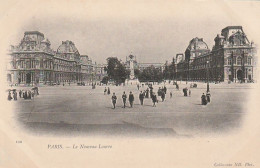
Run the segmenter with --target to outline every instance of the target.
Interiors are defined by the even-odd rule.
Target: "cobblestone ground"
[[[212,134],[214,135],[219,134],[234,133],[240,128],[243,123],[243,117],[247,114],[246,107],[249,98],[249,94],[252,90],[252,84],[210,84],[210,89],[212,97],[211,103],[206,106],[202,106],[200,97],[206,90],[206,83],[198,83],[198,88],[191,88],[191,97],[183,97],[182,88],[188,86],[185,82],[181,82],[179,90],[176,90],[175,86],[166,84],[167,90],[166,100],[162,103],[160,98],[156,107],[152,107],[152,103],[151,99],[144,99],[144,106],[141,106],[138,97],[139,92],[136,85],[118,86],[109,86],[111,90],[111,95],[104,95],[104,90],[105,86],[97,86],[95,90],[88,86],[48,86],[39,88],[40,95],[31,100],[18,99],[18,101],[7,102],[13,105],[14,116],[24,129],[32,133],[40,135],[58,135],[75,136],[79,135],[90,136],[96,135],[101,136],[184,136],[190,137]],[[128,103],[126,108],[122,108],[122,94],[124,90],[128,95],[131,90],[135,96],[134,107],[130,108]],[[111,98],[113,92],[115,92],[118,98],[116,106],[116,109],[112,109]],[[162,85],[153,85],[156,92]],[[140,90],[144,90],[148,87],[140,87]],[[171,91],[173,93],[173,97],[168,96]],[[16,89],[30,89],[25,87]]]

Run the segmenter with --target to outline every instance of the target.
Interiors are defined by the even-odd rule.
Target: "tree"
[[[108,83],[109,79],[109,77],[108,76],[104,76],[101,82],[101,83],[106,84]]]
[[[130,72],[128,71],[127,70],[125,66],[119,61],[117,57],[111,57],[107,58],[107,67],[105,69],[107,72],[109,79],[110,79],[114,80],[116,84],[124,83],[128,76],[129,76]]]
[[[166,79],[171,80],[176,79],[176,70],[175,61],[174,56],[170,65],[168,65],[166,61],[165,66],[165,68],[163,72],[163,78]]]
[[[134,73],[136,78],[138,78],[141,72],[139,69],[134,69]]]
[[[161,82],[163,79],[163,74],[159,68],[155,68],[156,67],[152,66],[146,68],[140,73],[138,78],[140,82]]]

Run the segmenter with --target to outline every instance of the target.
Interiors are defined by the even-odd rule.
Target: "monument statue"
[[[134,71],[134,56],[132,55],[129,56],[130,60],[129,59],[130,67],[130,78],[131,80],[135,78]]]

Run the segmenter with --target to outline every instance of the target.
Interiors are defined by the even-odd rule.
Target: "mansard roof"
[[[197,38],[193,38],[190,42],[188,48],[187,46],[187,50],[207,50],[209,49],[207,44],[203,41],[203,38],[201,38],[195,37]]]
[[[44,38],[44,34],[38,31],[27,31],[23,34],[26,35],[33,34],[37,34],[43,36]]]
[[[242,26],[228,26],[223,29],[221,30],[224,31],[228,29],[242,29]]]
[[[79,53],[75,45],[72,41],[66,40],[67,41],[62,41],[62,44],[58,47],[57,52],[58,53]]]

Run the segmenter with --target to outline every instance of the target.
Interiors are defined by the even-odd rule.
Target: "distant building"
[[[254,73],[256,65],[256,48],[253,43],[249,41],[244,32],[241,26],[228,26],[222,30],[221,35],[218,34],[215,39],[215,44],[210,52],[209,48],[202,38],[195,38],[191,40],[185,52],[185,59],[178,61],[177,66],[177,78],[180,80],[206,81],[208,77],[210,81],[225,81],[242,82],[246,82],[254,80]]]
[[[125,63],[124,63],[127,69],[131,71],[131,67],[130,65],[132,61],[133,64],[132,69],[137,69],[141,71],[145,70],[144,69],[152,66],[161,70],[162,72],[165,68],[165,63],[141,63],[137,62],[136,56],[130,55],[127,58],[126,56],[126,60]],[[131,74],[130,75],[131,77]]]
[[[105,64],[95,64],[94,66],[95,80],[98,84],[99,83],[102,81],[103,77],[107,76],[107,72],[105,71],[105,67],[108,65]]]
[[[80,55],[80,70],[82,71],[80,71],[82,79],[81,80],[85,82],[92,82],[93,78],[91,77],[95,74],[93,74],[94,70],[94,66],[91,59],[86,55]]]
[[[162,71],[164,71],[165,67],[165,63],[140,63],[138,64],[138,68],[141,72],[142,71],[146,68],[151,67],[151,66],[159,69]]]
[[[56,51],[52,50],[50,41],[46,38],[44,38],[44,34],[37,31],[26,31],[23,38],[18,46],[11,46],[10,53],[9,51],[10,58],[8,58],[9,61],[7,78],[9,83],[12,84],[24,85],[53,84],[69,83],[74,82],[89,81],[93,70],[92,60],[87,57],[89,56],[80,55],[75,45],[71,40],[63,41]]]

